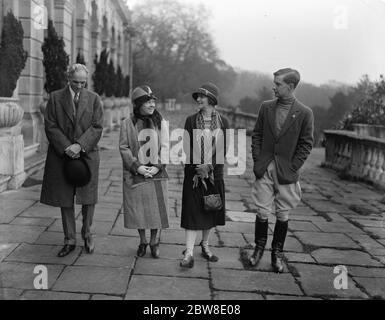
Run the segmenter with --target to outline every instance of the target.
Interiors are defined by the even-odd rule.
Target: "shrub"
[[[69,64],[69,57],[65,50],[65,44],[63,38],[59,37],[56,31],[52,20],[49,20],[48,26],[47,35],[42,46],[43,56],[43,63],[45,71],[46,79],[45,85],[44,87],[47,93],[50,93],[54,91],[59,90],[65,87],[67,83],[67,72]]]
[[[106,76],[107,75],[108,67],[108,58],[109,54],[106,49],[105,49],[101,52],[100,57],[98,62],[98,55],[96,55],[94,60],[95,68],[94,74],[92,76],[93,81],[94,91],[101,96],[105,93],[105,89],[107,80],[108,80]]]
[[[12,12],[10,12],[4,17],[0,48],[0,96],[7,97],[12,97],[14,91],[17,85],[17,82],[22,72],[25,67],[28,54],[23,47],[23,43],[24,31],[21,22],[17,20]]]

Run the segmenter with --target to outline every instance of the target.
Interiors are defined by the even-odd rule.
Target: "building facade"
[[[21,124],[24,143],[24,152],[26,157],[36,153],[44,140],[44,127],[41,106],[45,95],[44,88],[45,76],[43,64],[43,53],[41,49],[46,33],[48,19],[52,20],[58,34],[65,41],[65,49],[70,58],[70,64],[75,63],[78,52],[83,55],[87,66],[90,72],[89,77],[89,88],[93,87],[91,78],[94,71],[94,62],[95,55],[99,55],[104,48],[108,50],[115,66],[120,65],[125,76],[129,75],[132,80],[132,53],[131,42],[132,34],[130,24],[130,12],[123,0],[0,0],[0,31],[3,18],[10,9],[22,23],[24,31],[24,48],[28,53],[28,58],[14,94],[14,98],[18,98],[24,111],[24,116]]]

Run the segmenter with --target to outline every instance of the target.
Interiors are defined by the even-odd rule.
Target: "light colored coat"
[[[134,175],[138,175],[137,169],[142,165],[139,160],[140,144],[138,138],[139,134],[143,128],[143,121],[139,119],[135,125],[130,117],[122,121],[119,146],[123,164],[123,196],[124,224],[126,228],[133,229],[164,229],[169,227],[168,222],[168,181],[149,181],[143,184],[133,186]],[[159,161],[156,166],[161,170],[166,170],[164,165],[160,163],[160,156],[162,147],[167,149],[168,131],[164,125],[161,131],[157,130],[158,135],[158,148]]]
[[[84,89],[81,92],[77,114],[75,115],[74,103],[68,85],[66,88],[51,93],[45,112],[45,131],[49,142],[41,195],[41,203],[57,207],[72,207],[75,192],[76,194],[76,203],[83,205],[91,205],[97,203],[98,197],[99,153],[97,145],[101,138],[103,130],[103,110],[100,98],[97,94]],[[86,161],[90,169],[92,177],[90,183],[84,187],[76,189],[66,182],[63,172],[63,167],[66,147],[78,142],[87,155]]]

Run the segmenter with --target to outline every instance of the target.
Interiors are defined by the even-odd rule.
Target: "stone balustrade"
[[[222,114],[229,120],[231,128],[238,129],[246,129],[248,134],[251,134],[255,126],[258,116],[255,114],[251,114],[238,111],[235,111],[231,109],[223,108],[218,108],[218,111]]]
[[[111,97],[113,98],[104,98],[102,99],[104,110],[104,126],[107,131],[110,131],[119,126],[120,128],[121,120],[129,115],[132,111],[132,106],[131,102],[129,98],[117,98]]]
[[[383,139],[367,136],[363,136],[351,131],[333,130],[328,130],[324,132],[326,140],[326,149],[324,166],[335,169],[340,172],[345,176],[351,178],[371,182],[380,188],[385,188],[385,139]]]

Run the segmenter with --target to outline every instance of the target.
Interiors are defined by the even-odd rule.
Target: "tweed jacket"
[[[281,132],[277,135],[276,124],[276,108],[278,99],[267,101],[262,104],[257,121],[252,136],[252,155],[254,163],[253,171],[257,179],[262,178],[270,162],[274,160],[276,165],[279,184],[289,184],[296,183],[299,178],[299,171],[312,150],[314,139],[314,119],[312,110],[308,107],[304,105],[296,99],[290,110]]]

